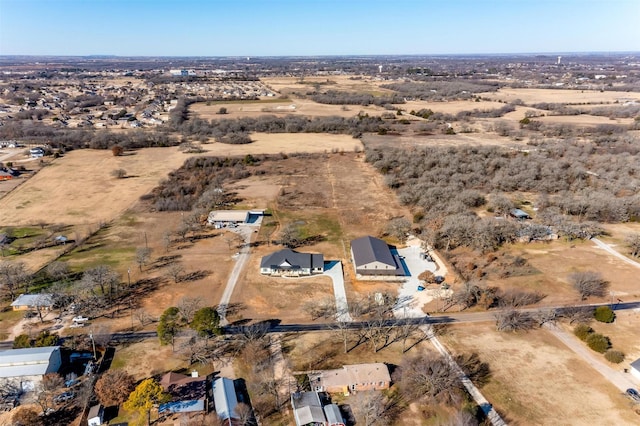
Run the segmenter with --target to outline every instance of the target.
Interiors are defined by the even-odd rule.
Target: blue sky
[[[148,56],[229,56],[447,54],[640,51],[640,0],[207,0],[0,0],[0,55],[93,55]]]

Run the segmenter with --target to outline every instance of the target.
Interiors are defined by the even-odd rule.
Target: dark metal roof
[[[283,269],[320,268],[324,267],[324,258],[322,254],[300,253],[290,249],[284,249],[263,257],[261,261],[261,268]],[[282,266],[285,262],[289,264],[289,267],[284,267]]]
[[[396,268],[397,266],[392,254],[387,243],[380,239],[369,236],[365,236],[351,241],[351,246],[356,268],[359,266],[368,264],[377,261],[392,266]]]

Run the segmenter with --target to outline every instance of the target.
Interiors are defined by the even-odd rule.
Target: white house
[[[103,406],[98,404],[91,407],[88,414],[87,422],[88,426],[98,426],[102,425],[104,413],[104,409]]]
[[[324,269],[324,258],[322,254],[300,253],[290,249],[284,249],[263,257],[261,261],[260,270],[261,274],[270,275],[293,276],[304,276],[323,273]]]
[[[630,365],[630,371],[633,376],[638,380],[640,381],[640,358],[633,361]]]
[[[45,374],[57,372],[62,364],[61,355],[59,346],[13,349],[4,351],[0,351],[0,388],[6,385],[14,387],[18,387],[23,391],[30,391],[34,390],[36,385],[40,382]]]

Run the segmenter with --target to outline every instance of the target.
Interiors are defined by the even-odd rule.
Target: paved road
[[[545,326],[553,335],[579,356],[589,365],[597,371],[615,386],[623,393],[626,389],[636,387],[636,383],[632,380],[629,375],[615,370],[602,361],[602,355],[597,355],[583,342],[579,340],[574,336],[561,329],[556,325],[547,323]]]
[[[328,276],[332,279],[337,315],[337,320],[341,322],[351,322],[353,320],[349,313],[346,292],[344,284],[344,278],[342,265],[340,261],[331,261],[327,263],[327,268],[325,268],[324,275]]]
[[[245,239],[241,247],[233,269],[229,276],[226,286],[217,309],[220,316],[220,324],[224,326],[228,324],[226,317],[226,312],[232,295],[239,276],[243,269],[245,264],[249,257],[250,251],[250,242],[253,231],[253,227],[240,227],[237,232]]]
[[[599,247],[603,249],[612,255],[637,268],[640,268],[640,263],[632,260],[615,250],[609,245],[596,238],[590,239]]]

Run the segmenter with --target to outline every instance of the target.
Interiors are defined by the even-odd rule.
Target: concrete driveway
[[[237,281],[250,255],[250,244],[252,235],[254,232],[254,227],[248,226],[241,226],[232,230],[232,231],[243,237],[243,241],[236,259],[236,263],[228,279],[227,283],[217,310],[220,316],[220,325],[225,326],[229,324],[226,318],[227,309]]]
[[[325,270],[323,274],[331,278],[332,280],[335,299],[337,316],[336,319],[341,322],[349,322],[353,321],[349,313],[345,287],[344,284],[344,278],[342,265],[340,261],[336,260],[337,261],[329,261],[325,263]]]
[[[426,291],[417,291],[420,284],[418,277],[421,273],[428,270],[438,276],[437,267],[435,262],[420,258],[421,248],[419,239],[414,241],[409,241],[407,247],[397,250],[407,274],[406,278],[399,290],[399,300],[394,310],[395,317],[422,317],[426,315],[421,309],[424,304],[430,302],[434,298]]]

